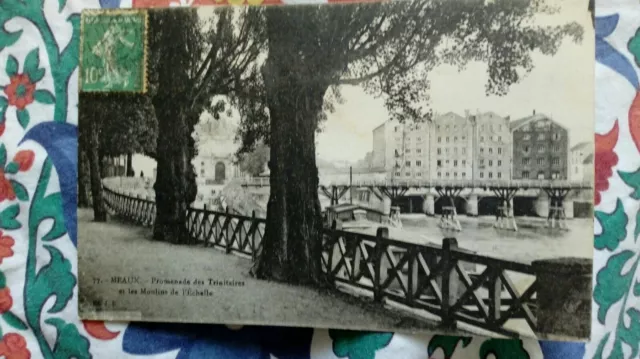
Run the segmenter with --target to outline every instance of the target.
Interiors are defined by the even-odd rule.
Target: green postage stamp
[[[82,13],[79,86],[81,92],[129,92],[142,93],[146,92],[147,28],[147,14],[145,10],[87,10]]]

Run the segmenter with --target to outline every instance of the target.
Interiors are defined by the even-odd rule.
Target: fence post
[[[258,224],[256,222],[256,217],[255,210],[252,210],[251,217],[251,222],[249,226],[249,228],[254,230],[250,233],[246,234],[251,236],[251,245],[252,259],[255,261],[257,257],[257,247],[255,244],[255,234],[258,228]]]
[[[590,258],[557,258],[555,259],[540,260],[532,262],[536,277],[537,310],[536,314],[537,324],[536,332],[552,340],[556,338],[586,338],[590,335],[591,313],[592,263]]]
[[[442,265],[442,293],[441,314],[442,324],[445,329],[451,330],[455,330],[457,326],[457,323],[455,319],[455,313],[450,312],[450,307],[455,303],[458,292],[458,281],[455,270],[455,261],[452,257],[451,251],[458,249],[458,244],[456,238],[444,238],[442,245],[442,255],[441,259]]]
[[[225,246],[226,244],[225,252],[228,254],[232,252],[232,239],[229,234],[229,230],[231,226],[231,219],[229,216],[229,207],[228,205],[225,209],[225,221],[226,225],[225,232]]]
[[[384,250],[384,246],[383,242],[389,237],[389,231],[387,227],[378,227],[376,234],[376,244],[374,250],[374,258],[373,265],[375,274],[374,283],[374,301],[381,303],[383,298],[382,279],[381,273],[382,267],[382,259]]]

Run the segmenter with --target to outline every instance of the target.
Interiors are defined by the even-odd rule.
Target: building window
[[[454,160],[454,167],[457,167],[458,163],[458,161],[456,160]]]
[[[538,158],[537,160],[537,164],[539,165],[543,165],[544,163],[544,158]]]
[[[202,174],[200,175],[204,175],[205,172],[204,169],[201,169],[200,173]]]
[[[462,160],[461,164],[462,162],[462,166],[466,166],[466,160]]]
[[[543,145],[539,145],[538,147],[538,151],[539,153],[543,153],[544,151],[544,147]]]
[[[465,141],[463,140],[466,140],[466,136],[462,136],[461,139],[461,140]]]
[[[484,178],[484,173],[482,172],[480,172],[479,175],[480,178]]]
[[[552,175],[552,179],[559,179],[560,177],[560,176],[558,172],[554,172]]]
[[[419,171],[417,174],[416,172],[416,177],[421,177],[422,175],[421,171],[420,173]]]
[[[437,165],[438,167],[442,166],[442,161],[441,160],[437,160]]]
[[[456,136],[454,136],[454,142],[457,142],[458,141],[458,137]]]
[[[484,142],[484,136],[481,136],[480,138],[480,142]]]
[[[480,159],[479,161],[479,165],[482,166],[484,166],[484,159]]]
[[[442,129],[441,128],[440,124],[439,126],[438,124],[436,128],[438,129],[436,130],[438,130]]]
[[[500,136],[498,136],[498,142],[502,142],[502,137]]]
[[[442,176],[441,172],[438,172],[437,174],[438,178],[441,178]]]
[[[446,178],[450,177],[449,176],[449,172],[446,172],[445,175]]]
[[[481,154],[484,153],[484,147],[483,149],[481,146],[480,151]]]
[[[437,154],[440,155],[441,153],[441,148],[437,148]]]
[[[545,179],[545,175],[544,172],[540,171],[538,173],[537,179]]]
[[[489,148],[488,150],[490,155],[491,154],[493,153],[493,148]]]
[[[421,141],[422,140],[421,137],[417,137],[417,141]]]
[[[491,167],[493,164],[493,160],[488,160],[488,165]]]
[[[502,160],[498,160],[497,162],[497,166],[500,167],[502,164]]]
[[[416,153],[421,154],[422,153],[422,149],[416,149]]]
[[[201,165],[204,166],[205,162],[204,164],[204,160],[203,162],[202,160]]]
[[[523,158],[522,160],[522,164],[525,165],[529,165],[530,161],[530,159],[528,158]]]
[[[555,152],[559,152],[560,151],[560,147],[557,145],[556,144],[553,148],[554,153]]]
[[[462,148],[462,153],[463,155],[466,154],[466,148]]]
[[[398,132],[399,126],[395,126],[394,131],[394,132]]]
[[[529,134],[525,134],[523,137],[523,140],[530,140],[530,136]]]
[[[528,179],[529,177],[529,172],[527,171],[523,171],[522,174],[522,178]]]
[[[400,172],[396,172],[396,174],[395,174],[398,178],[399,176],[400,178],[401,174]]]
[[[441,143],[441,137],[438,137],[438,138],[437,142],[440,143]]]
[[[462,172],[461,175],[462,178],[465,178],[466,177],[466,173],[464,172]]]
[[[447,160],[444,162],[448,165],[450,162],[451,161]]]
[[[416,165],[417,167],[421,167],[421,163],[422,164],[420,160],[418,160],[417,162],[416,160]]]
[[[500,154],[502,154],[502,148],[500,147],[497,148],[497,153]]]
[[[410,153],[411,151],[411,149],[407,148],[406,150],[405,148],[405,153]]]
[[[559,133],[554,133],[553,136],[553,140],[557,140],[556,141],[560,139],[561,137]]]
[[[530,147],[528,146],[524,146],[523,151],[524,149],[524,153],[529,153],[530,149]]]
[[[411,173],[410,175],[410,172],[407,172],[405,173],[406,177],[410,177]]]
[[[449,141],[450,139],[447,135],[446,139],[446,143],[447,143],[451,142]]]
[[[559,165],[560,163],[560,159],[558,157],[554,157],[552,160],[552,164],[555,165]]]
[[[493,173],[491,172],[488,173],[488,178],[491,178],[489,179],[493,178]]]
[[[445,148],[445,153],[448,154],[449,152],[449,148]]]
[[[454,172],[454,178],[457,178],[458,173],[456,172]]]
[[[411,167],[411,161],[406,161],[405,164],[406,167]]]
[[[416,124],[415,129],[418,130],[420,129],[420,125],[418,124]]]
[[[498,172],[497,174],[497,178],[499,178],[500,180],[501,176],[501,172]]]
[[[539,133],[537,137],[538,140],[544,140],[545,136],[544,133]]]
[[[448,131],[449,129],[449,125],[446,125],[445,129]]]

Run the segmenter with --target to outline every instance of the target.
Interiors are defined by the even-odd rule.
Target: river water
[[[473,217],[459,216],[462,231],[444,230],[438,226],[440,218],[416,214],[401,214],[402,228],[389,228],[389,237],[410,242],[440,244],[445,237],[453,237],[457,239],[459,247],[492,257],[527,263],[536,260],[563,257],[574,257],[593,258],[593,219],[577,218],[567,220],[567,230],[555,228],[543,228],[546,222],[543,218],[515,217],[519,227],[517,231],[502,229],[498,229],[493,226],[496,217]],[[375,234],[375,229],[362,230],[371,234]]]

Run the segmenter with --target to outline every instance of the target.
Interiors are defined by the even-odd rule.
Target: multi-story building
[[[492,112],[486,112],[468,116],[473,127],[473,179],[477,181],[503,179],[509,179],[511,176],[511,133],[509,125],[509,117],[502,117]]]
[[[425,180],[429,178],[429,135],[430,133],[429,122],[401,123],[391,120],[384,123],[373,130],[373,142],[372,167],[377,169],[380,168],[388,172],[391,179],[406,180]]]
[[[469,119],[461,116],[452,112],[441,115],[436,115],[431,126],[433,130],[431,138],[430,154],[429,159],[431,160],[429,165],[433,180],[449,180],[471,179],[473,170],[473,158],[472,143],[473,127]]]
[[[534,109],[533,115],[511,122],[513,158],[512,173],[512,179],[568,179],[568,161],[569,141],[567,129],[544,114],[536,114]]]
[[[583,181],[586,179],[592,179],[594,171],[593,162],[594,145],[590,142],[581,142],[572,147],[569,152],[569,179],[573,181]]]

